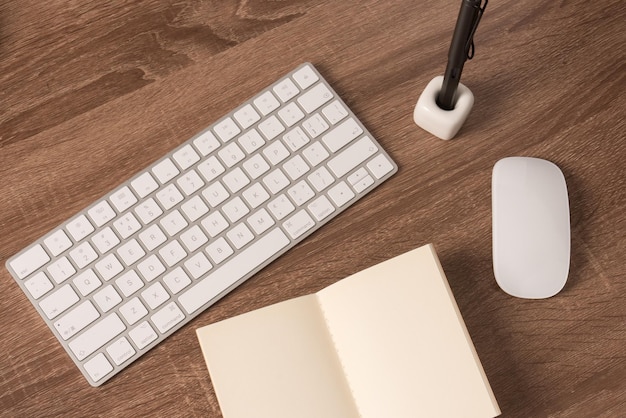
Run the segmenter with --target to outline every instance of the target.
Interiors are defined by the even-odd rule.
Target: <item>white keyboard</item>
[[[313,66],[307,63],[297,68],[221,119],[7,261],[7,268],[91,385],[99,386],[254,274],[347,208],[397,171],[397,166]]]

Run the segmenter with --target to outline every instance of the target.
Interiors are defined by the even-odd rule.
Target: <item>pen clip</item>
[[[484,11],[486,8],[489,0],[485,0],[483,7],[478,7],[479,10],[475,21],[469,35],[465,48],[467,52],[467,59],[470,60],[473,58],[475,50],[473,38]]]

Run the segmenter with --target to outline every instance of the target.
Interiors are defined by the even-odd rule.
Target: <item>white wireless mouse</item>
[[[565,285],[569,271],[570,255],[570,228],[568,195],[564,175],[556,165],[546,160],[528,157],[508,157],[497,162],[493,168],[492,179],[493,264],[495,277],[498,284],[506,293],[520,298],[539,299],[551,297],[558,293]]]

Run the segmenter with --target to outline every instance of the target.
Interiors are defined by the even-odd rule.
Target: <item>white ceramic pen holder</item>
[[[459,83],[456,94],[457,97],[454,109],[450,110],[445,110],[439,107],[436,102],[439,93],[443,83],[443,76],[437,76],[429,82],[425,89],[420,96],[414,110],[414,120],[417,125],[432,134],[444,140],[448,140],[454,137],[465,121],[470,112],[474,102],[474,97],[471,91],[464,85]]]

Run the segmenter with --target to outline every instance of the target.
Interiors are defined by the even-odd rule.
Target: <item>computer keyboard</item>
[[[251,276],[347,208],[398,171],[395,163],[311,64],[305,63],[100,199],[7,261],[6,267],[91,385],[102,384]]]

